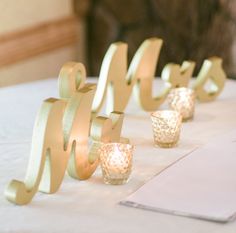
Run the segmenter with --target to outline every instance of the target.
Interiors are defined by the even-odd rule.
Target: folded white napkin
[[[206,145],[194,151],[176,163],[166,169],[144,185],[138,190],[125,199],[121,204],[144,209],[172,214],[204,219],[213,221],[226,222],[232,219],[236,214],[236,129],[228,134],[218,137]]]

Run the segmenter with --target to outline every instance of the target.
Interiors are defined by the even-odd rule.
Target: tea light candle
[[[151,114],[151,117],[153,129],[154,141],[155,145],[160,146],[158,147],[168,148],[176,146],[179,140],[181,127],[182,120],[182,116],[181,115],[178,111],[172,110],[161,110],[155,112]]]
[[[182,87],[180,88],[175,88],[171,90],[168,96],[167,100],[171,109],[175,110],[180,112],[183,118],[183,121],[186,121],[193,118],[195,106],[195,91],[189,88]]]
[[[103,176],[103,179],[106,184],[112,184],[114,185],[123,184],[127,182],[131,172],[132,162],[133,151],[134,147],[133,146],[129,144],[115,143],[105,143],[107,144],[102,144],[100,150],[100,159]]]

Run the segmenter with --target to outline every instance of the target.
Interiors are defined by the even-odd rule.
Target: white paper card
[[[236,214],[236,129],[226,135],[217,138],[206,145],[194,151],[179,161],[163,171],[123,201],[122,200],[121,204],[144,209],[172,214],[198,218],[214,221],[225,222],[231,220]]]

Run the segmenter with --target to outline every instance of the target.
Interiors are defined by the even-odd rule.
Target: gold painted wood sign
[[[180,66],[176,64],[168,64],[164,67],[161,77],[165,82],[165,86],[160,95],[152,97],[152,88],[155,71],[163,40],[155,38],[145,40],[134,56],[129,68],[127,68],[127,45],[123,43],[115,43],[111,45],[106,54],[103,61],[97,86],[86,82],[86,71],[82,63],[68,62],[62,68],[59,75],[59,99],[51,98],[44,100],[38,114],[34,127],[30,159],[24,181],[12,180],[5,191],[5,195],[8,200],[16,204],[23,205],[30,202],[38,190],[47,193],[54,193],[59,189],[66,171],[72,177],[76,179],[88,179],[97,168],[99,161],[99,155],[98,150],[101,143],[127,141],[129,140],[121,137],[121,132],[123,120],[123,114],[132,92],[138,104],[146,111],[155,111],[164,101],[171,88],[176,87],[187,86],[194,70],[195,62],[186,61]],[[209,101],[214,99],[219,95],[223,88],[226,77],[220,58],[215,57],[205,60],[193,86],[199,101]],[[107,116],[98,116],[99,112],[106,102],[105,108]],[[211,80],[210,87],[206,88],[207,82]]]
[[[139,48],[134,56],[128,69],[127,68],[127,44],[118,42],[111,45],[105,56],[102,64],[92,109],[95,114],[99,111],[104,104],[106,98],[106,112],[109,113],[115,110],[123,112],[127,104],[132,91],[137,103],[146,111],[155,111],[164,101],[171,88],[176,87],[187,87],[194,71],[195,63],[191,61],[184,61],[182,65],[173,64],[171,63],[166,65],[163,70],[161,76],[162,80],[165,82],[165,86],[159,95],[153,97],[152,92],[153,80],[155,76],[155,71],[159,56],[162,44],[162,40],[157,38],[152,38],[144,41]],[[209,101],[214,99],[219,95],[223,88],[226,77],[224,70],[222,68],[222,59],[217,57],[213,57],[204,61],[204,62],[193,86],[196,92],[197,98],[201,101]],[[209,86],[206,85],[209,80],[211,81]]]

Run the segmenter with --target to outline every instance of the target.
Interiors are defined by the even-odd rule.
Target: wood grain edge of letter
[[[53,193],[57,191],[60,186],[66,170],[71,177],[78,179],[87,179],[92,175],[98,164],[98,153],[100,144],[106,142],[128,140],[120,137],[123,120],[123,114],[131,94],[133,93],[138,104],[146,111],[155,111],[164,101],[171,88],[175,87],[188,86],[196,63],[189,61],[184,61],[182,65],[172,64],[167,64],[162,71],[161,78],[165,82],[165,86],[160,95],[152,98],[152,88],[155,71],[159,56],[162,44],[162,40],[158,38],[151,38],[144,41],[139,48],[134,56],[127,71],[127,44],[119,42],[112,44],[105,55],[102,65],[97,86],[94,84],[86,84],[86,72],[84,67],[81,63],[69,62],[64,65],[61,70],[59,76],[59,87],[60,99],[51,98],[44,101],[38,115],[35,124],[32,142],[31,154],[26,175],[24,182],[14,180],[10,183],[5,192],[6,197],[9,201],[21,205],[29,203],[38,190],[47,193]],[[222,66],[222,60],[217,57],[206,59],[194,83],[193,88],[196,92],[197,98],[201,101],[209,101],[215,99],[223,89],[226,76]],[[106,98],[106,109],[107,117],[98,116],[98,114],[104,104]],[[212,80],[210,92],[204,87],[208,80]],[[88,141],[89,135],[93,141],[92,146],[88,149]]]
[[[86,75],[84,66],[81,63],[69,62],[63,66],[59,75],[59,85],[60,99],[51,98],[44,100],[37,117],[34,128],[32,142],[31,153],[24,182],[12,180],[5,191],[5,195],[8,200],[19,205],[24,205],[30,202],[38,190],[47,193],[55,193],[59,188],[65,174],[66,170],[70,176],[76,179],[88,179],[93,173],[97,167],[99,161],[98,154],[100,143],[120,141],[120,136],[123,119],[123,113],[117,112],[112,112],[109,117],[105,117],[97,116],[91,119],[91,107],[96,88],[95,84],[85,84]],[[88,142],[89,134],[93,141],[89,149]]]

